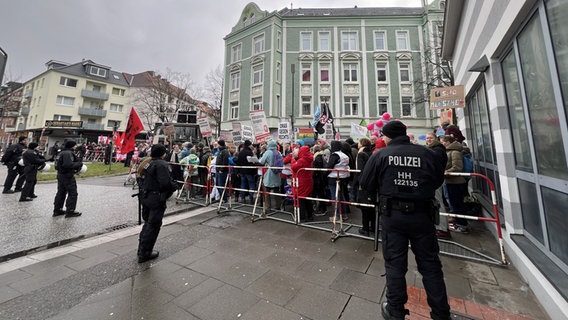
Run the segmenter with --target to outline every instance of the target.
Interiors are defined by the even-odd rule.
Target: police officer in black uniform
[[[57,192],[54,201],[54,206],[53,217],[65,214],[66,218],[82,216],[82,213],[75,211],[78,198],[77,185],[75,177],[75,173],[79,172],[84,164],[75,156],[74,149],[77,143],[73,140],[67,140],[64,144],[64,148],[60,153],[58,159],[56,160],[57,180]],[[63,211],[63,206],[65,202],[66,211]]]
[[[24,167],[17,165],[22,156],[23,152],[27,146],[27,141],[28,141],[26,136],[20,136],[18,144],[13,144],[8,147],[5,153],[5,165],[7,165],[8,169],[7,175],[4,183],[3,194],[8,194],[21,191],[25,180],[24,174],[23,173]],[[16,180],[15,190],[10,190],[16,177],[18,177],[17,182]]]
[[[138,262],[142,263],[159,257],[159,252],[153,250],[156,241],[162,224],[162,220],[166,209],[166,201],[173,193],[177,188],[177,183],[172,179],[169,165],[164,159],[166,152],[166,147],[161,144],[154,144],[151,149],[151,156],[152,160],[144,164],[141,177],[143,180],[141,187],[142,197],[142,217],[145,222],[139,235]]]
[[[37,172],[39,168],[43,168],[45,164],[46,160],[36,149],[38,144],[34,142],[28,144],[28,149],[23,153],[22,157],[24,164],[24,170],[25,182],[19,201],[22,202],[29,201],[33,201],[31,200],[38,197],[35,194],[35,187],[37,180]]]
[[[408,311],[404,306],[408,299],[405,275],[407,271],[408,247],[409,242],[416,259],[418,270],[422,275],[432,319],[450,319],[450,311],[439,253],[439,249],[435,232],[434,221],[437,216],[436,204],[434,199],[436,189],[441,186],[444,180],[444,167],[445,161],[441,161],[440,156],[424,146],[412,144],[406,133],[406,127],[401,121],[390,121],[382,130],[387,147],[374,154],[365,167],[360,180],[361,186],[372,194],[378,194],[379,207],[382,218],[382,246],[385,263],[387,287],[386,301],[380,308],[385,320],[403,320]]]

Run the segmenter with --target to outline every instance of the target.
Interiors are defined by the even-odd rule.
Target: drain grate
[[[116,231],[132,227],[138,225],[138,223],[134,222],[127,222],[129,223],[125,223],[109,227],[105,228],[103,232],[105,233],[108,232]]]

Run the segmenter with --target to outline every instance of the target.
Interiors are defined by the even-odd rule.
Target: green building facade
[[[334,124],[343,139],[350,135],[351,122],[358,124],[364,119],[368,122],[377,120],[385,111],[404,121],[412,132],[425,133],[438,125],[436,113],[428,109],[427,99],[430,86],[427,82],[434,70],[427,60],[438,60],[436,52],[440,45],[438,36],[443,24],[443,1],[436,1],[427,7],[405,8],[348,8],[284,9],[272,12],[263,11],[254,3],[250,3],[244,8],[239,20],[225,39],[225,77],[222,116],[222,130],[232,130],[232,121],[250,125],[249,114],[251,110],[264,110],[272,133],[277,131],[278,123],[293,119],[295,127],[307,128],[313,117],[317,105],[327,102],[335,119]]]

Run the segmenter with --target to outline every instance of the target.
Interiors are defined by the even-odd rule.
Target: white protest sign
[[[289,122],[281,122],[280,124],[279,122],[278,133],[278,140],[284,143],[286,143],[290,142],[290,138],[292,134],[290,128],[291,130],[291,126]]]
[[[266,118],[264,110],[251,110],[250,113],[250,118],[252,123],[252,127],[256,141],[262,141],[270,137],[270,132],[268,127]]]
[[[209,118],[206,116],[202,117],[197,118],[197,122],[199,126],[201,132],[201,136],[203,137],[207,137],[211,135],[212,133],[211,126],[210,128]]]
[[[255,141],[253,134],[252,126],[244,125],[242,125],[242,140],[244,141],[249,140],[254,143]]]

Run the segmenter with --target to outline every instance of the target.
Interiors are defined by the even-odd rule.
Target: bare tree
[[[214,124],[215,128],[213,128],[217,134],[217,136],[220,136],[221,120],[222,100],[223,94],[224,72],[223,68],[220,66],[216,66],[218,67],[212,70],[206,75],[204,93],[204,99],[209,102],[203,103],[207,106],[201,110],[206,113],[210,119],[213,119]]]
[[[155,132],[155,127],[157,122],[168,123],[175,122],[178,112],[189,111],[196,106],[195,99],[188,93],[195,87],[190,75],[178,72],[174,72],[168,69],[164,76],[154,72],[146,72],[135,76],[144,78],[139,86],[134,86],[133,99],[138,112],[150,131]]]

